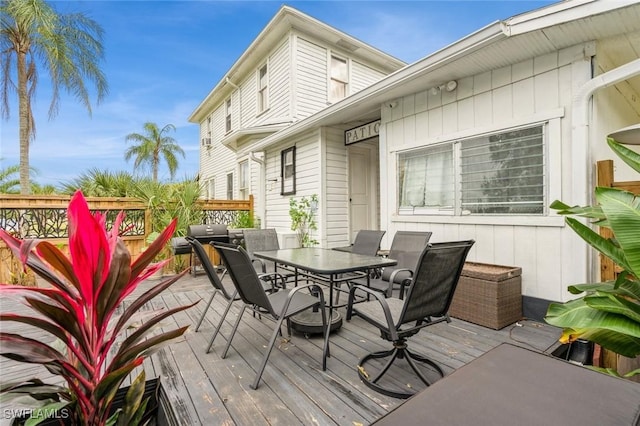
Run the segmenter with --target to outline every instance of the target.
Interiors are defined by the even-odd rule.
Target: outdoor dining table
[[[268,251],[258,251],[253,253],[255,257],[274,262],[277,271],[278,265],[283,265],[295,271],[296,286],[299,277],[328,285],[329,291],[329,322],[331,331],[337,329],[341,323],[340,313],[334,311],[334,291],[339,291],[338,286],[354,277],[347,274],[360,273],[368,278],[372,270],[397,264],[397,260],[376,256],[369,256],[323,248],[310,247],[306,248],[283,249]],[[315,330],[322,331],[321,315],[313,315],[306,311],[291,318],[293,329]]]

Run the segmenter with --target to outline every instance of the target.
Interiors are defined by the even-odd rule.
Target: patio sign
[[[377,120],[345,131],[345,145],[349,145],[358,142],[360,142],[379,136],[379,133],[381,121]]]

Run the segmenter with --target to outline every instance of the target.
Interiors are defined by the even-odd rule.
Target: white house
[[[221,170],[246,158],[255,160],[259,178],[252,190],[263,203],[257,208],[263,227],[275,227],[284,237],[289,231],[288,198],[319,194],[317,239],[324,248],[344,245],[358,228],[387,230],[383,246],[387,246],[397,230],[432,230],[432,242],[472,238],[477,240],[468,260],[522,267],[524,316],[541,318],[549,301],[569,300],[566,285],[596,280],[597,258],[548,206],[555,199],[579,205],[591,204],[596,160],[614,159],[617,180],[638,180],[627,166],[617,161],[606,145],[606,135],[617,129],[640,122],[640,5],[639,1],[569,0],[490,24],[415,63],[409,65],[343,99],[279,128],[269,127],[271,134],[247,135],[241,143],[225,143],[233,152],[214,168]],[[205,100],[190,119],[201,124],[203,138],[208,137],[204,110]],[[282,177],[295,175],[295,191],[282,195]],[[201,176],[209,176],[208,149],[202,148]],[[219,96],[211,106],[220,104],[225,97]],[[295,147],[295,157],[286,157]],[[290,99],[290,107],[300,100]]]
[[[378,81],[383,77],[405,66],[405,63],[290,7],[283,6],[258,36],[190,116],[189,121],[199,124],[201,145],[199,175],[207,199],[247,199],[250,193],[254,194],[258,218],[264,219],[265,203],[264,153],[253,153],[251,147],[263,138],[287,127]],[[295,193],[292,182],[269,178],[269,188],[277,188],[277,194]],[[291,162],[295,154],[298,164],[304,160],[305,153],[291,151],[284,156]],[[296,185],[305,185],[299,174],[296,180]]]

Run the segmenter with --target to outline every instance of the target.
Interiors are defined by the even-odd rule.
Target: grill
[[[188,236],[192,236],[202,244],[209,244],[211,241],[229,243],[229,235],[226,224],[206,224],[204,225],[192,225],[188,226],[187,233]]]

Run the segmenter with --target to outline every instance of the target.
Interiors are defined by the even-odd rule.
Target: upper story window
[[[231,131],[232,111],[232,105],[231,98],[228,98],[225,103],[225,132],[227,133]]]
[[[258,93],[258,113],[264,112],[268,107],[268,68],[266,64],[260,68],[258,72],[258,83],[257,87]]]
[[[340,100],[347,96],[348,92],[348,65],[347,60],[336,56],[331,55],[330,65],[329,100],[332,102]]]
[[[206,198],[209,199],[215,199],[215,180],[216,179],[212,178],[206,182]]]
[[[227,200],[233,200],[234,198],[234,177],[233,173],[228,173],[226,177],[227,183],[226,191],[227,193]]]
[[[250,188],[249,187],[249,166],[248,161],[244,161],[239,164],[239,189],[240,199],[244,200],[249,199]]]
[[[545,214],[545,171],[544,126],[540,125],[438,145],[398,155],[399,213],[412,213],[461,215],[480,214],[488,215]]]

